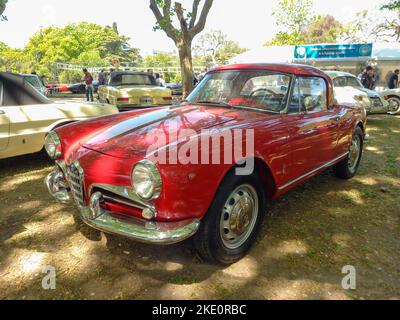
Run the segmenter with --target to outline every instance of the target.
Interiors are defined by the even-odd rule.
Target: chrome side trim
[[[102,214],[94,219],[91,219],[90,208],[82,208],[81,213],[82,220],[88,225],[100,231],[126,237],[140,242],[154,244],[168,245],[180,242],[190,237],[196,233],[200,225],[200,221],[195,219],[177,222],[164,223],[150,222],[140,219],[123,217],[120,220],[116,214],[103,210]]]
[[[278,190],[283,190],[294,184],[315,173],[325,168],[327,168],[331,166],[348,155],[349,153],[350,152],[346,152],[346,153],[334,159],[315,169],[293,180],[283,186],[279,187]]]

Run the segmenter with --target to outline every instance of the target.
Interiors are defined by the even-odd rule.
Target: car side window
[[[294,88],[288,112],[292,114],[295,113],[313,113],[322,111],[327,110],[327,90],[326,83],[323,78],[317,77],[298,77],[294,84]]]

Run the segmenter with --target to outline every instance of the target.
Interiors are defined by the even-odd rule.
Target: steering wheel
[[[273,91],[269,89],[265,88],[261,88],[259,89],[258,89],[254,91],[250,94],[250,97],[253,98],[256,93],[264,91],[264,92],[268,92],[272,94],[275,97],[279,99],[279,95]]]

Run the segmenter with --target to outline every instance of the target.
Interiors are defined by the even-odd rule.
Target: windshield
[[[247,70],[243,71],[225,71],[212,73],[208,74],[190,95],[186,101],[193,104],[212,103],[237,107],[248,108],[263,111],[278,113],[285,109],[291,80],[291,76],[282,74],[272,73],[268,71],[252,71]]]
[[[24,79],[34,87],[37,88],[42,88],[42,85],[39,79],[35,76],[24,76]]]
[[[347,86],[358,88],[363,87],[357,78],[353,77],[345,76],[341,77],[338,77],[333,80],[334,86],[337,87],[349,87]]]
[[[152,86],[156,85],[155,80],[150,75],[136,74],[117,74],[111,78],[110,83],[111,86],[120,86],[129,85],[148,86]]]

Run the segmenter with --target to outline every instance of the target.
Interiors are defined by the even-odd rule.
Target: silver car
[[[388,89],[381,92],[380,93],[389,104],[390,106],[390,113],[395,115],[396,114],[400,114],[400,88],[395,88],[397,89]]]
[[[336,71],[325,71],[326,74],[329,75],[333,82],[335,88],[344,88],[349,87],[355,89],[364,93],[368,95],[370,102],[366,108],[367,114],[375,114],[390,113],[391,111],[389,103],[378,93],[372,90],[367,89],[363,86],[358,78],[352,74],[346,72]]]

